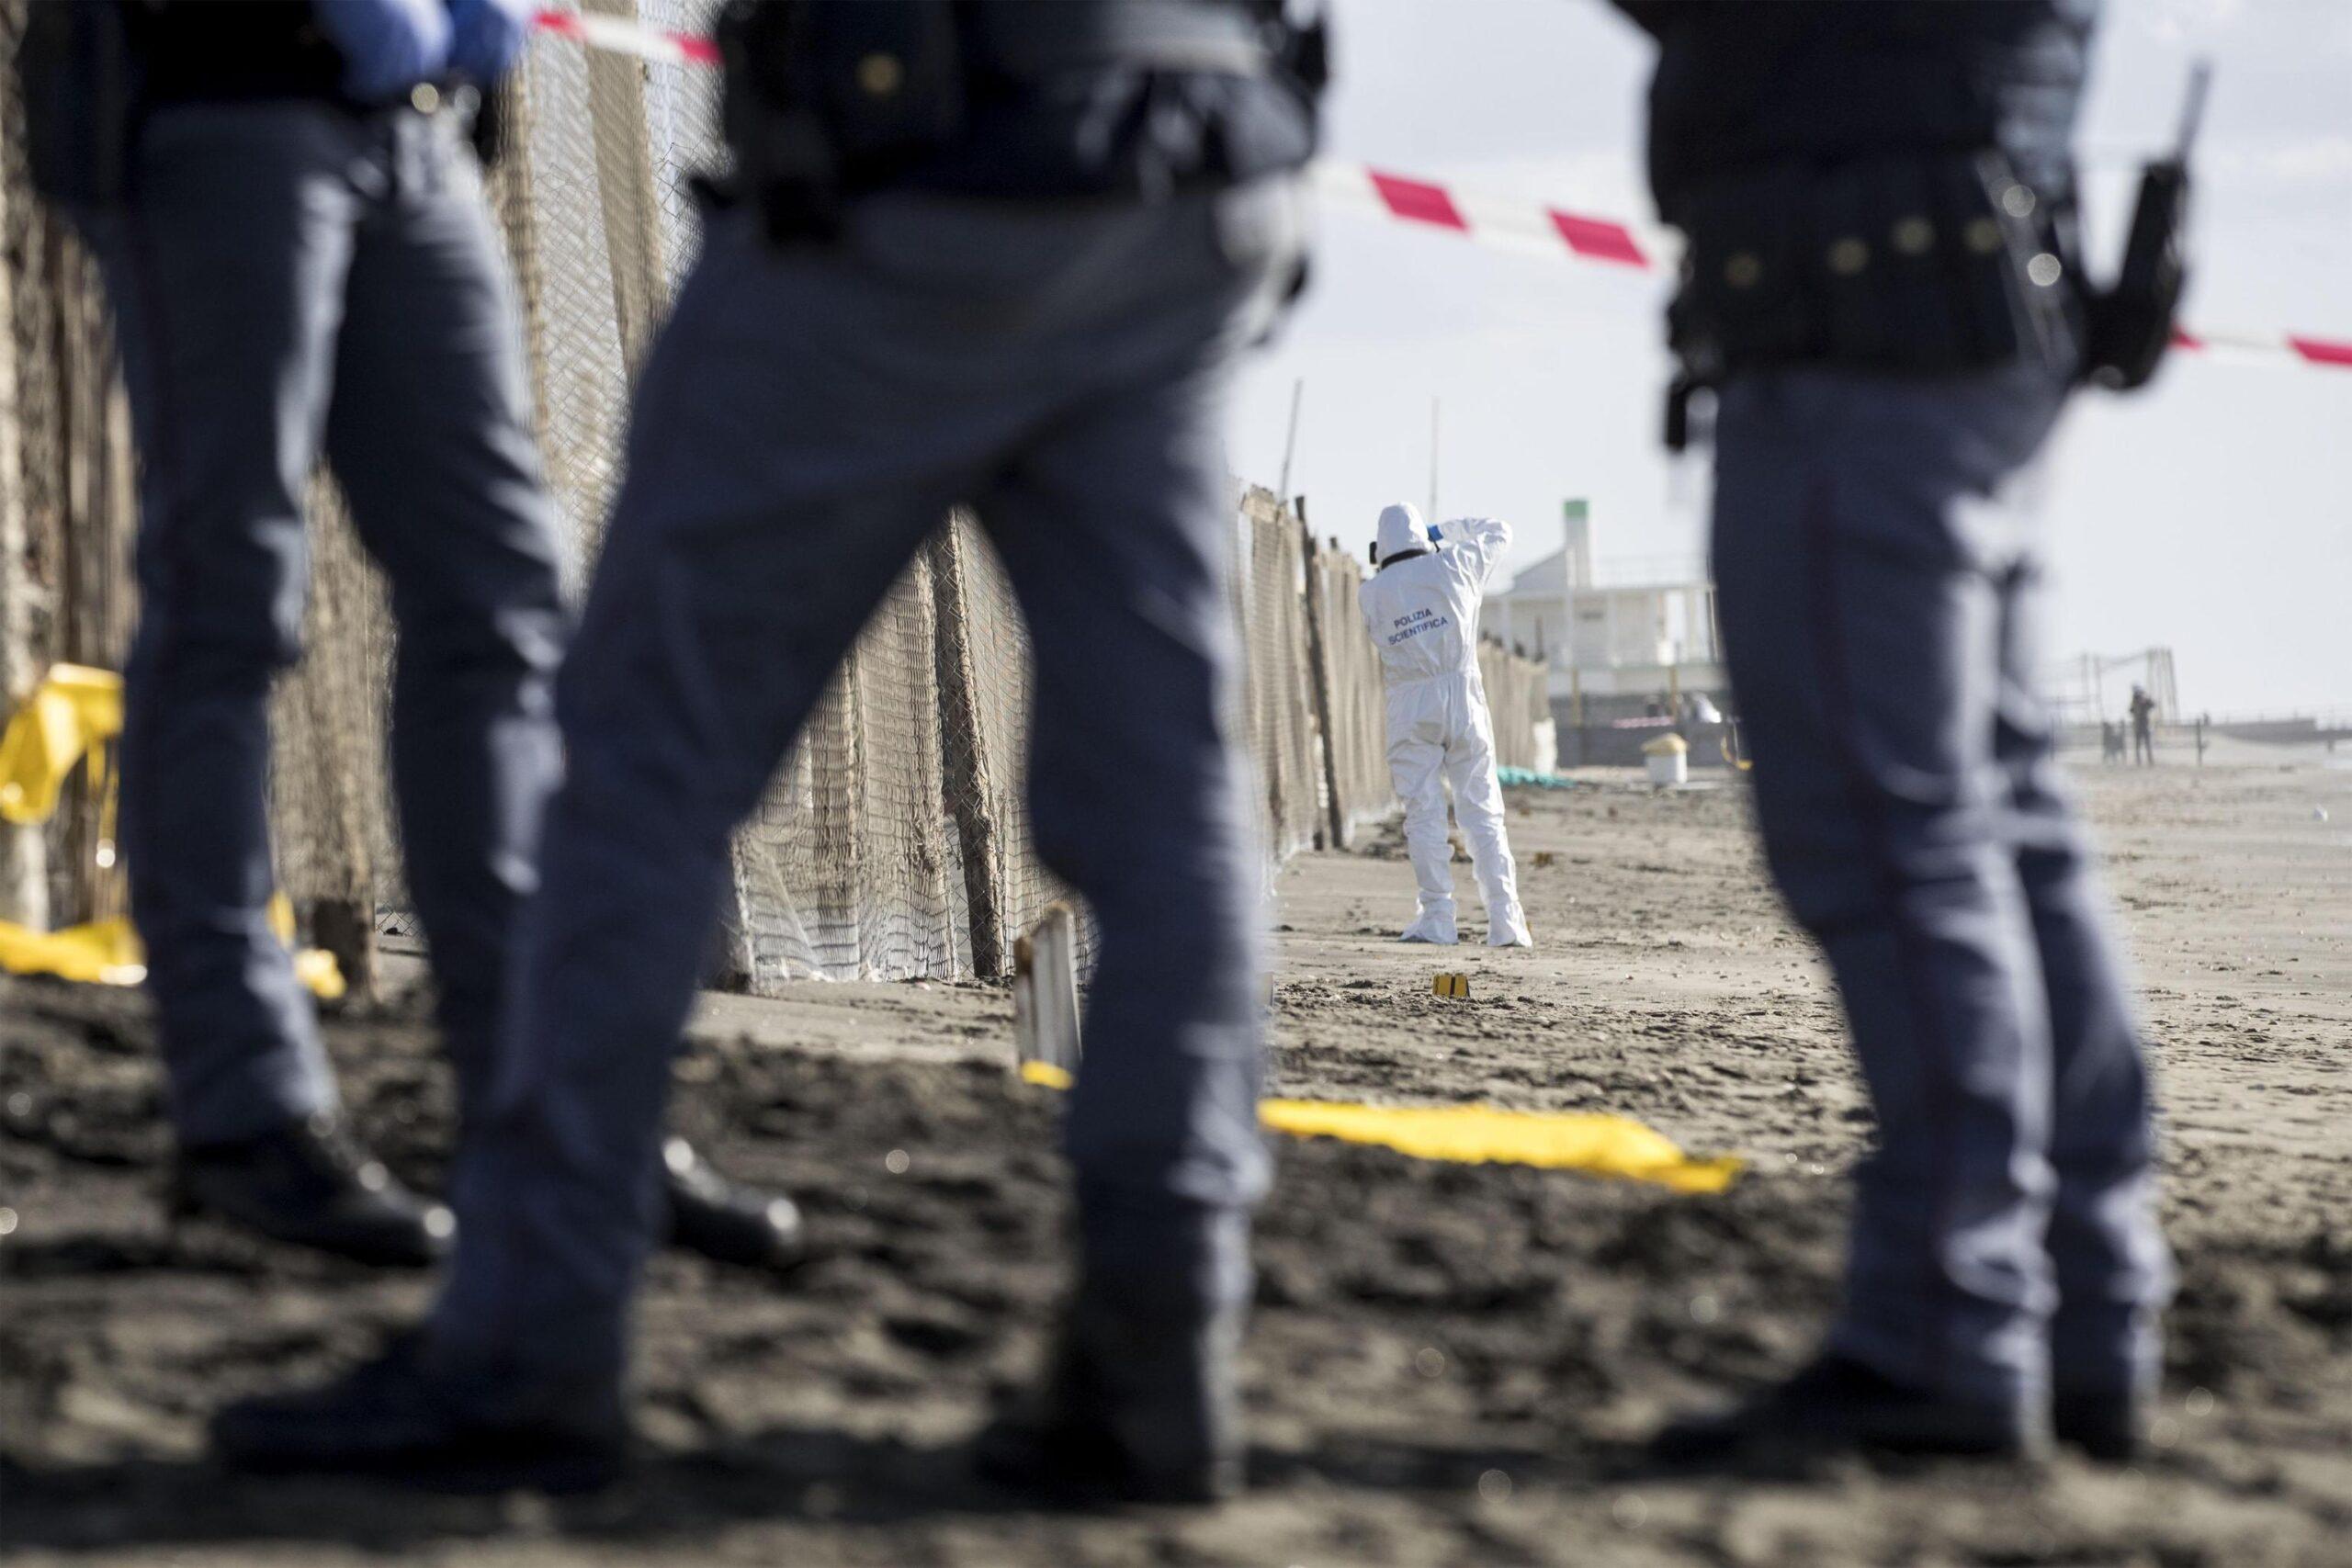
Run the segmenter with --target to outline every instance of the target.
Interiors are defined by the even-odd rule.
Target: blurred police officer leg
[[[1262,312],[1262,279],[1296,241],[1280,216],[1289,194],[1272,188],[1232,193],[1227,205],[1275,209],[1271,254],[1165,278],[1161,322],[1141,315],[1127,334],[1151,360],[1132,389],[1098,401],[1023,453],[979,505],[1033,629],[1038,679],[1029,788],[1039,854],[1089,902],[1100,943],[1085,1025],[1086,1059],[1070,1103],[1065,1142],[1079,1193],[1080,1273],[1041,1398],[1003,1416],[982,1438],[980,1461],[990,1475],[1020,1484],[1198,1501],[1238,1489],[1241,1448],[1231,1368],[1251,1289],[1247,1222],[1270,1177],[1257,1119],[1264,971],[1259,852],[1243,752],[1225,730],[1240,662],[1226,587],[1233,530],[1218,423],[1234,338],[1201,312]],[[1162,220],[1176,239],[1195,218],[1175,211]]]
[[[2107,1408],[2151,1358],[2164,1270],[2145,1181],[2147,1111],[2138,1039],[2113,987],[2114,961],[2093,921],[2064,803],[2018,782],[2047,750],[2009,697],[2030,659],[2032,581],[2043,549],[2024,482],[2086,361],[2109,370],[2117,315],[2080,276],[2070,145],[2097,6],[2088,0],[1868,8],[1807,0],[1725,11],[1620,0],[1663,48],[1652,100],[1651,171],[1662,213],[1690,236],[1690,260],[1668,321],[1689,385],[1719,389],[1713,544],[1729,673],[1739,694],[1764,846],[1784,897],[1830,959],[1880,1125],[1877,1144],[1860,1167],[1845,1301],[1818,1360],[1740,1408],[1669,1427],[1658,1446],[1680,1458],[1826,1446],[2023,1456],[2048,1439],[2054,1339],[2098,1372]],[[2126,313],[2135,344],[2159,340],[2167,303],[2153,293]]]
[[[2058,1293],[2050,1335],[2054,1426],[2059,1438],[2098,1459],[2129,1459],[2143,1443],[2162,1365],[2159,1310],[2174,1282],[2170,1254],[2155,1224],[2155,1159],[2151,1085],[2136,1009],[2087,843],[2064,784],[2041,685],[2041,628],[2046,618],[2044,573],[2037,565],[2012,573],[2003,594],[2001,692],[1996,750],[2007,778],[2009,818],[2049,1010],[2054,1092],[2050,1154],[2055,1189],[2047,1240]]]
[[[489,1084],[495,1018],[514,912],[536,881],[533,862],[546,797],[561,770],[552,684],[569,620],[560,596],[554,510],[540,476],[512,283],[460,127],[451,117],[399,116],[386,125],[388,183],[345,280],[326,448],[363,543],[387,572],[398,636],[390,752],[410,892],[434,957],[440,1019],[458,1080],[461,1112],[478,1115]]]
[[[718,213],[641,381],[627,478],[562,689],[569,771],[548,823],[540,891],[525,913],[494,1112],[458,1171],[459,1251],[421,1353],[395,1353],[322,1392],[232,1408],[215,1427],[222,1450],[245,1463],[437,1469],[495,1448],[565,1474],[617,1461],[622,1438],[613,1421],[639,1269],[659,1220],[652,1172],[671,1050],[689,1008],[734,826],[750,811],[871,607],[955,501],[972,499],[998,537],[1033,626],[1041,682],[1035,789],[1041,848],[1094,902],[1102,940],[1086,1066],[1069,1109],[1069,1150],[1080,1181],[1082,1263],[1045,1397],[993,1429],[984,1450],[993,1473],[1026,1483],[1164,1498],[1217,1495],[1238,1479],[1231,1359],[1248,1292],[1247,1215],[1266,1180],[1255,1119],[1259,1039],[1253,863],[1236,755],[1216,719],[1236,663],[1224,584],[1232,525],[1212,435],[1224,362],[1267,316],[1300,243],[1286,182],[1137,202],[1007,204],[914,192],[876,194],[853,211],[840,244],[769,248],[751,210]],[[1136,791],[1158,820],[1146,851],[1132,840]],[[420,1405],[442,1412],[430,1430],[398,1419]]]
[[[301,505],[331,395],[345,286],[366,200],[347,173],[368,157],[357,124],[325,104],[179,102],[158,108],[145,125],[130,199],[93,223],[113,304],[144,478],[138,564],[143,605],[128,667],[121,820],[134,914],[145,942],[181,1155],[175,1205],[219,1213],[278,1237],[378,1262],[425,1263],[446,1245],[449,1216],[404,1191],[336,1125],[336,1094],[309,1003],[265,914],[274,883],[266,808],[271,682],[299,654],[308,558]]]
[[[1877,1145],[1859,1167],[1845,1303],[1828,1338],[1832,1354],[1923,1396],[1889,1436],[1936,1447],[2000,1452],[2032,1446],[2045,1420],[2050,1275],[2041,1239],[2049,1216],[2050,1036],[2021,881],[2004,831],[2007,778],[1994,754],[2003,581],[2018,564],[2004,528],[1971,534],[2050,430],[2064,384],[2015,370],[1917,387],[1826,369],[1750,373],[1724,389],[1716,428],[1714,552],[1719,613],[1752,757],[1758,820],[1773,872],[1795,918],[1820,942],[1836,975],[1880,1127]]]

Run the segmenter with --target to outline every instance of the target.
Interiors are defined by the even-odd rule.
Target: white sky
[[[1442,513],[1507,516],[1520,531],[1508,572],[1558,546],[1562,499],[1590,497],[1600,558],[1700,555],[1704,471],[1673,472],[1658,442],[1663,280],[1626,270],[1498,251],[1364,213],[1324,214],[1313,290],[1280,340],[1245,372],[1229,435],[1235,471],[1254,483],[1276,482],[1294,380],[1305,378],[1304,411],[1290,489],[1306,494],[1316,530],[1360,549],[1382,503],[1427,498],[1430,398],[1442,400]],[[2227,713],[2352,703],[2352,372],[2175,357],[2146,393],[2080,398],[2053,456],[2049,516],[2059,602],[2047,641],[2052,657],[2171,646],[2185,707]],[[2109,272],[2141,156],[2168,142],[2189,60],[2208,53],[2217,71],[2201,141],[2191,322],[2352,339],[2352,0],[2109,0],[2084,132],[2099,273]],[[1338,77],[1327,117],[1329,155],[1591,213],[1649,220],[1640,123],[1652,46],[1601,0],[1337,0]]]

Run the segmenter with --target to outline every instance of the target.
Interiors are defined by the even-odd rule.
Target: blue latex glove
[[[443,0],[313,0],[316,21],[346,62],[343,89],[362,103],[381,103],[405,96],[418,83],[438,78],[448,68],[452,21]]]
[[[514,64],[527,43],[533,17],[538,8],[534,0],[449,0],[449,13],[454,28],[449,64],[457,71],[481,85],[492,85]]]

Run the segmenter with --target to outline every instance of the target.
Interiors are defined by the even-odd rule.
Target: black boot
[[[375,1265],[426,1266],[445,1255],[455,1235],[450,1210],[414,1195],[353,1140],[334,1118],[319,1114],[232,1144],[199,1145],[182,1150],[175,1165],[169,1204],[175,1218],[207,1213],[280,1241]]]
[[[616,1379],[536,1387],[526,1398],[502,1398],[493,1380],[432,1365],[418,1336],[397,1338],[379,1358],[314,1389],[243,1400],[221,1409],[209,1424],[214,1450],[225,1463],[264,1472],[318,1472],[380,1475],[461,1493],[524,1488],[571,1494],[596,1489],[616,1480],[627,1466],[629,1432]]]
[[[1238,1495],[1245,1479],[1235,1363],[1244,1322],[1242,1308],[1145,1316],[1113,1310],[1082,1291],[1065,1316],[1044,1389],[1028,1406],[999,1416],[981,1432],[975,1444],[975,1464],[983,1476],[1005,1486],[1069,1502],[1209,1503]]]
[[[800,1213],[789,1199],[735,1184],[713,1169],[684,1139],[673,1137],[663,1145],[663,1182],[669,1214],[668,1244],[720,1262],[782,1272],[802,1262],[805,1253]]]
[[[2052,1401],[2052,1423],[2056,1439],[2097,1461],[2124,1464],[2139,1457],[2146,1445],[2152,1400],[2139,1392],[2071,1392],[2061,1389]]]
[[[1650,1444],[1653,1456],[1671,1463],[1707,1463],[1852,1451],[2010,1459],[2036,1458],[2048,1447],[2040,1414],[2003,1401],[1970,1402],[1901,1384],[1860,1362],[1826,1354],[1795,1375],[1727,1411],[1676,1421],[1661,1430]]]

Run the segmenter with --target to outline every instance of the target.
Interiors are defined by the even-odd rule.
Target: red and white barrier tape
[[[1454,231],[1484,243],[1566,255],[1573,259],[1656,271],[1679,246],[1670,232],[1520,201],[1502,199],[1388,172],[1325,163],[1316,170],[1317,192],[1332,204],[1377,210],[1395,220]],[[2192,331],[2184,327],[2174,334],[2177,348],[2228,357],[2250,356],[2352,369],[2352,342],[2301,334]]]
[[[1668,231],[1472,191],[1365,166],[1322,162],[1314,170],[1317,192],[1334,205],[1377,212],[1394,220],[1453,231],[1484,244],[1558,255],[1579,261],[1656,272],[1678,246]],[[718,50],[707,38],[660,29],[601,14],[544,9],[535,17],[538,29],[602,50],[663,64],[709,66],[719,62]],[[2205,355],[2352,369],[2352,341],[2291,333],[2183,329],[2174,336],[2177,348]]]
[[[656,63],[717,65],[721,60],[714,41],[699,36],[653,28],[619,17],[594,13],[543,9],[536,13],[535,23],[540,31],[577,40],[597,50],[629,55]]]
[[[1356,165],[1323,162],[1314,171],[1317,192],[1329,206],[1374,211],[1400,220],[1454,231],[1484,243],[1643,270],[1654,270],[1679,248],[1679,242],[1667,231],[1457,189],[1417,178]]]

